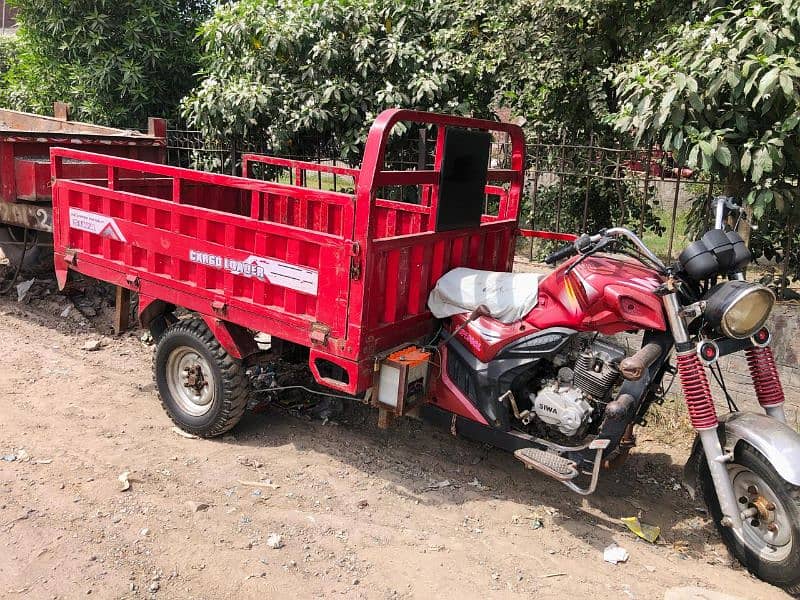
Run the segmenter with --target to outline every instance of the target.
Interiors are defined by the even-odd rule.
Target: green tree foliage
[[[611,68],[639,57],[676,20],[685,19],[693,3],[689,0],[663,2],[658,0],[492,0],[456,0],[462,17],[451,37],[464,48],[472,48],[468,60],[477,66],[479,80],[490,86],[496,105],[509,107],[516,113],[525,117],[539,130],[558,128],[570,135],[585,136],[590,132],[600,135],[610,133],[603,118],[618,109],[617,94],[610,75]]]
[[[201,20],[210,13],[212,1],[208,0],[77,0],[71,1],[17,0],[20,49],[17,61],[8,76],[7,102],[19,109],[48,113],[56,100],[71,102],[77,117],[94,122],[116,124],[139,124],[149,115],[167,116],[175,110],[180,99],[193,85],[193,73],[198,69],[198,54],[194,40],[195,31]]]
[[[785,208],[796,191],[793,181],[800,173],[800,150],[797,139],[797,129],[800,122],[800,98],[797,93],[800,86],[800,0],[773,0],[737,2],[734,7],[714,10],[703,22],[684,26],[651,56],[624,69],[616,79],[625,105],[613,119],[620,130],[634,130],[637,141],[648,135],[662,142],[665,148],[680,153],[690,166],[713,172],[735,184],[741,182],[749,191],[748,200],[759,218],[773,201],[779,209]]]
[[[696,23],[686,23],[659,44],[655,52],[621,70],[616,81],[623,104],[613,120],[619,131],[633,131],[637,140],[652,139],[674,152],[689,165],[715,174],[726,183],[728,192],[746,199],[756,219],[763,219],[765,229],[757,234],[779,249],[788,223],[790,234],[800,221],[800,191],[796,185],[800,172],[800,146],[797,135],[800,122],[800,0],[741,0],[713,10],[706,18]],[[782,224],[778,230],[769,227],[770,222]]]
[[[447,33],[459,16],[453,4],[434,0],[345,0],[337,2],[311,2],[304,0],[244,0],[220,7],[202,27],[200,37],[203,53],[203,82],[183,101],[183,111],[190,125],[199,128],[209,138],[258,141],[276,150],[303,153],[302,142],[309,135],[338,139],[343,158],[356,159],[372,119],[383,109],[397,106],[464,114],[488,114],[488,103],[461,48],[447,43]]]
[[[16,37],[12,36],[0,36],[0,77],[6,75],[12,66],[16,63],[19,45]]]
[[[9,70],[18,61],[19,44],[17,38],[13,36],[0,36],[0,106],[6,106],[10,103],[7,79]]]
[[[555,123],[573,135],[610,132],[602,118],[617,109],[617,94],[609,75],[609,68],[636,57],[678,17],[684,18],[692,1],[622,0],[427,0],[420,1],[356,0],[329,2],[294,0],[246,0],[219,7],[200,34],[204,53],[203,83],[184,101],[184,112],[190,123],[208,133],[243,139],[266,133],[269,143],[278,148],[310,131],[334,135],[343,140],[348,155],[356,154],[365,132],[364,127],[383,107],[400,106],[485,115],[505,106],[538,128]]]

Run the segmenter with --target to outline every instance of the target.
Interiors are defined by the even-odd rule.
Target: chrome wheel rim
[[[182,411],[191,416],[198,417],[205,415],[212,407],[215,395],[216,383],[210,363],[194,349],[187,347],[180,347],[173,350],[168,357],[166,368],[166,381],[171,396]]]
[[[756,473],[740,465],[730,465],[729,470],[735,494],[739,501],[739,506],[742,518],[742,528],[739,537],[744,544],[761,558],[768,561],[777,562],[784,560],[790,553],[793,545],[791,520],[785,507],[770,486]]]

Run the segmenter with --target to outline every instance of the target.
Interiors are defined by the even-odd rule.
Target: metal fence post
[[[667,257],[668,261],[672,259],[673,244],[674,240],[675,226],[680,187],[683,165],[679,163],[676,178],[676,183],[672,211],[672,215],[670,229],[670,235],[668,247]]]
[[[714,177],[711,173],[709,180],[707,193],[706,200],[704,203],[704,230],[708,230],[710,226],[711,216],[711,202],[713,198],[713,193]]]
[[[426,138],[427,130],[423,127],[418,130],[417,159],[417,170],[425,170],[427,162],[427,155]]]
[[[541,144],[540,134],[537,132],[534,145],[535,151],[533,173],[533,186],[531,196],[531,202],[530,225],[531,229],[535,230],[536,210],[536,206],[538,193],[539,179],[540,175],[539,171]],[[530,238],[529,253],[529,259],[533,260],[533,238]]]
[[[561,214],[563,201],[564,187],[564,170],[566,143],[565,136],[567,135],[562,131],[561,142],[561,149],[559,161],[559,192],[556,210],[556,232],[561,232]]]
[[[590,134],[589,147],[589,156],[586,177],[586,186],[584,198],[583,215],[582,217],[581,232],[585,232],[588,224],[588,208],[592,176],[591,178],[594,158],[594,133]]]
[[[621,158],[622,150],[618,140],[615,144],[616,158],[615,162],[614,179],[615,191],[617,196],[620,213],[620,220],[619,225],[623,225],[625,220],[625,209],[623,195],[621,185]]]
[[[652,144],[647,140],[647,150],[645,166],[644,183],[644,192],[640,210],[640,219],[638,232],[639,237],[643,237],[644,229],[645,213],[649,190],[650,173],[652,157]]]

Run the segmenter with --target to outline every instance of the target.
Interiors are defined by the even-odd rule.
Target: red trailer
[[[50,148],[54,146],[79,148],[87,151],[162,163],[165,157],[166,141],[166,122],[162,119],[150,119],[148,133],[117,129],[68,120],[66,104],[55,103],[56,118],[0,109],[0,248],[13,264],[22,257],[22,246],[27,243],[25,267],[33,267],[42,258],[51,253],[52,229]],[[64,163],[65,172],[71,177],[89,179],[105,175],[104,170],[83,161],[70,160]]]

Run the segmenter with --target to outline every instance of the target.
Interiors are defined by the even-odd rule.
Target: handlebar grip
[[[544,262],[551,265],[563,259],[568,258],[576,254],[577,250],[574,244],[569,244],[553,252],[544,259]]]

